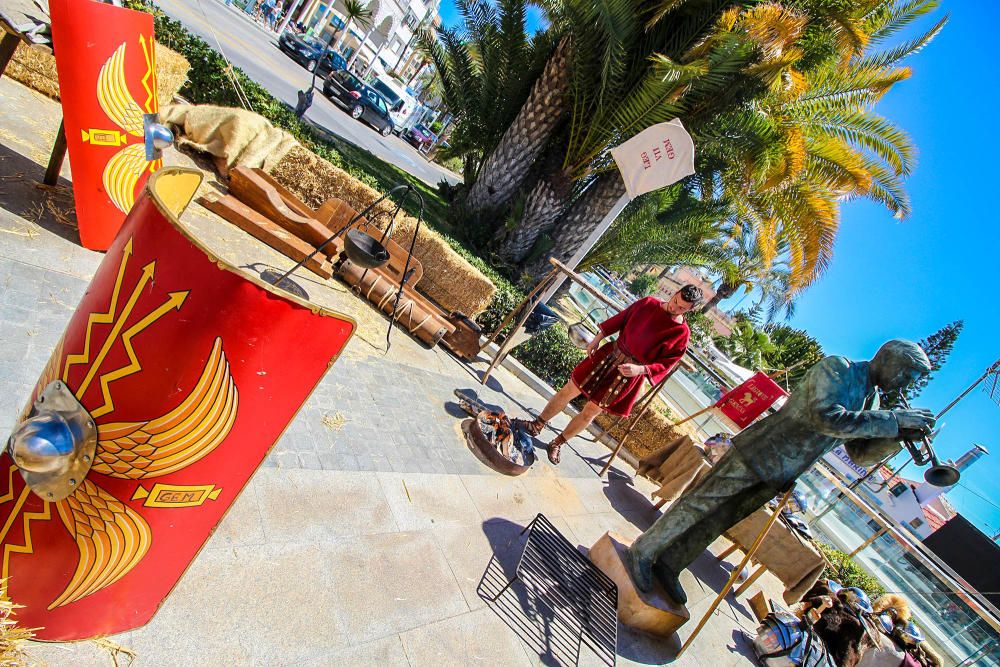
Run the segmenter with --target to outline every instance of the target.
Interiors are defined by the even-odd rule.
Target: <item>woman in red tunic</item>
[[[529,434],[538,435],[552,417],[563,411],[570,401],[582,394],[589,400],[583,409],[548,446],[548,458],[554,464],[560,463],[560,447],[588,426],[601,411],[620,416],[629,416],[646,378],[654,385],[671,371],[686,350],[690,333],[683,315],[702,301],[703,293],[696,285],[686,285],[665,302],[651,296],[641,299],[599,325],[600,332],[587,348],[587,357],[576,366],[569,381],[547,404],[537,419],[529,422],[518,420]],[[602,340],[615,333],[619,334],[615,342],[601,346]]]

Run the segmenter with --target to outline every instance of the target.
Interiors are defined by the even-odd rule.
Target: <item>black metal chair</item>
[[[577,661],[580,646],[584,641],[604,663],[612,666],[616,663],[618,590],[616,584],[565,538],[543,514],[538,514],[520,534],[528,533],[528,537],[512,578],[494,595],[484,597],[494,604],[518,581],[539,601],[549,608],[555,617],[570,627],[575,634]]]

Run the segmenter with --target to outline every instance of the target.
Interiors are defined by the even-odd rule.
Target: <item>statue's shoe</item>
[[[657,578],[667,594],[676,602],[681,605],[687,604],[687,595],[680,583],[678,576],[664,567],[660,566],[657,570]]]
[[[633,582],[639,590],[647,593],[652,591],[654,586],[653,571],[653,560],[644,558],[636,554],[634,548],[628,548],[626,551],[626,563]]]

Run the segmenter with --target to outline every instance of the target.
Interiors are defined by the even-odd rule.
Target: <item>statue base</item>
[[[619,593],[618,608],[618,618],[624,625],[651,635],[662,637],[669,637],[691,618],[688,609],[675,601],[657,584],[652,592],[648,593],[641,591],[635,586],[628,568],[626,551],[628,547],[609,533],[605,533],[590,549],[589,556],[592,562],[617,584]]]

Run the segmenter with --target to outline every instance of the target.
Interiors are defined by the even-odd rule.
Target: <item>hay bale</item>
[[[155,50],[157,81],[157,94],[159,106],[162,107],[172,103],[175,97],[186,82],[190,66],[189,62],[179,53],[159,43],[155,43]]]
[[[651,407],[642,417],[633,430],[624,447],[638,458],[641,459],[658,450],[676,439],[686,435],[696,442],[700,442],[701,438],[691,421],[679,426],[672,426],[673,421]],[[602,413],[594,421],[607,432],[618,421],[618,417]],[[610,433],[616,440],[620,440],[627,422]]]
[[[446,311],[459,310],[472,317],[484,311],[497,290],[490,280],[452,249],[446,241],[428,227],[422,225],[413,253],[422,262],[424,273],[416,289],[428,296]],[[314,210],[329,198],[340,198],[359,212],[381,196],[379,192],[301,146],[297,145],[269,173]],[[400,214],[392,238],[408,249],[417,220],[409,215]],[[385,200],[376,207],[368,217],[375,224],[384,229],[395,209],[395,203]]]
[[[14,79],[52,99],[59,100],[59,92],[58,81],[54,56],[46,48],[30,47],[22,41],[16,48],[15,53],[4,74]]]
[[[18,46],[5,74],[31,88],[57,101],[60,99],[55,56],[45,47],[30,47],[22,42]],[[157,77],[157,95],[160,106],[169,104],[186,81],[190,65],[182,55],[158,43],[155,50]]]

